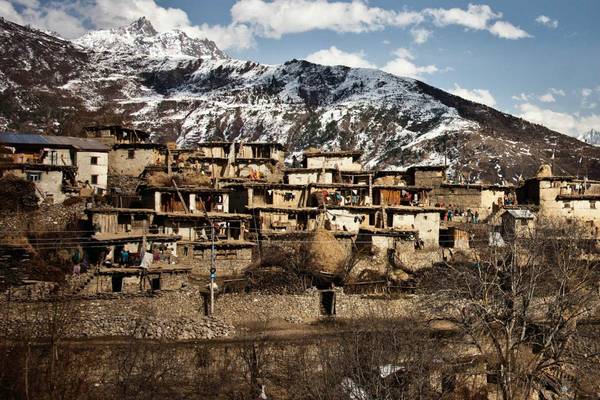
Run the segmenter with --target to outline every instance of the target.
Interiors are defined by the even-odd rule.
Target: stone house
[[[418,233],[418,238],[422,243],[425,248],[437,248],[439,245],[440,225],[441,215],[445,214],[445,209],[434,207],[419,207],[395,206],[385,208],[386,219],[386,227],[390,228],[394,228],[402,230],[414,230]]]
[[[430,198],[430,203],[439,205],[452,210],[459,209],[466,211],[470,209],[473,213],[478,212],[480,221],[485,219],[505,205],[506,199],[510,197],[514,199],[514,194],[515,188],[511,185],[462,184],[454,184],[442,183],[435,187],[431,193]]]
[[[108,163],[108,147],[97,141],[83,138],[16,133],[1,133],[0,138],[0,143],[13,151],[10,157],[12,163],[31,164],[38,164],[75,167],[75,178],[80,186],[87,186],[97,193],[103,193],[107,187]]]
[[[597,203],[600,199],[600,182],[580,179],[567,176],[549,176],[547,177],[537,177],[526,180],[517,192],[519,203],[537,206],[539,216],[552,219],[556,218],[572,222],[580,222],[592,237],[600,238],[600,208]]]
[[[69,166],[42,164],[16,163],[0,163],[0,176],[12,175],[29,181],[34,183],[37,193],[40,202],[52,203],[61,203],[69,197],[79,195],[80,192],[75,181],[75,167]]]
[[[113,145],[108,155],[109,166],[108,171],[109,175],[120,175],[138,177],[142,174],[147,167],[158,166],[165,166],[166,160],[166,146],[160,144],[148,143],[118,143]]]
[[[528,237],[531,233],[535,226],[536,215],[528,209],[522,208],[516,209],[507,209],[502,215],[502,236],[505,241],[511,241],[517,238]]]
[[[303,154],[303,168],[316,168],[320,169],[325,168],[332,168],[341,171],[362,171],[362,166],[359,161],[362,156],[362,152],[358,151],[332,151],[328,152],[324,151],[305,151]]]

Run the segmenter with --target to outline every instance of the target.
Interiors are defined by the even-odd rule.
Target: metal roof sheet
[[[49,147],[68,148],[73,148],[77,150],[102,151],[106,151],[110,150],[107,146],[93,139],[63,136],[54,136],[35,134],[2,132],[0,135],[0,143],[7,145],[33,145]]]

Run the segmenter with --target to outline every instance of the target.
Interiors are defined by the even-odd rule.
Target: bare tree
[[[440,295],[453,298],[446,305],[446,317],[458,325],[468,341],[474,345],[487,360],[491,380],[496,382],[499,394],[503,400],[528,399],[535,393],[549,393],[553,395],[573,391],[572,382],[576,378],[580,360],[575,347],[579,333],[578,325],[592,315],[598,299],[596,284],[595,265],[590,255],[593,250],[582,229],[575,224],[560,225],[539,221],[537,227],[509,242],[503,248],[490,248],[475,265],[459,268],[448,265],[452,283],[450,292],[441,291]]]

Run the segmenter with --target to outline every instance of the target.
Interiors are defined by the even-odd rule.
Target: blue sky
[[[89,29],[113,28],[145,14],[159,30],[182,29],[194,36],[208,36],[233,57],[274,64],[297,58],[322,63],[379,68],[398,75],[415,77],[435,86],[576,136],[592,128],[600,129],[600,0],[536,0],[470,1],[415,0],[411,1],[385,0],[144,0],[88,0],[74,1],[0,0],[0,15],[15,21],[53,30],[68,38],[79,36]]]

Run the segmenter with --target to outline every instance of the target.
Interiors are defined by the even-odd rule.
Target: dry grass
[[[196,172],[186,171],[180,174],[174,174],[170,176],[166,173],[162,172],[157,172],[152,174],[147,177],[147,181],[148,185],[157,187],[166,186],[172,186],[173,179],[179,186],[211,186],[212,182],[210,178],[204,175],[202,175]]]

